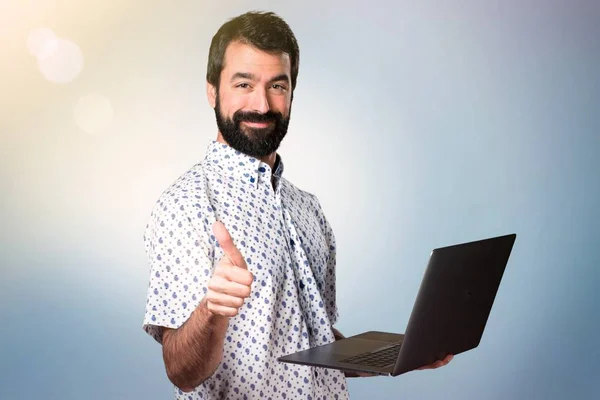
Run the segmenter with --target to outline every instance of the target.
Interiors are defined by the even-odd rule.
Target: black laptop
[[[511,234],[434,249],[431,254],[404,334],[371,331],[278,358],[282,362],[391,376],[396,376],[443,359],[448,354],[456,355],[475,348],[479,345],[497,292],[517,235]]]

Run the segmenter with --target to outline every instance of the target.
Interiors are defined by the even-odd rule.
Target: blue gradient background
[[[251,9],[271,9],[285,18],[295,31],[301,48],[301,65],[289,134],[281,149],[288,179],[318,196],[338,238],[339,329],[348,336],[370,328],[403,333],[431,248],[515,231],[519,235],[479,349],[457,356],[447,368],[415,372],[395,378],[350,379],[350,394],[356,399],[600,399],[599,302],[596,291],[599,286],[600,120],[600,3],[596,1],[488,1],[364,2],[312,1],[290,4],[272,1],[231,1],[221,4],[191,1],[157,5],[140,1],[100,2],[4,0],[0,8],[0,267],[0,399],[172,399],[172,388],[165,375],[159,346],[141,330],[149,274],[141,238],[153,201],[177,176],[203,157],[206,144],[217,135],[213,115],[205,96],[206,61],[210,39],[224,20]],[[81,45],[86,64],[79,78],[67,86],[50,83],[41,76],[26,46],[28,32],[43,25]],[[116,112],[113,126],[101,135],[82,133],[73,120],[73,106],[80,97],[95,90],[109,98]]]

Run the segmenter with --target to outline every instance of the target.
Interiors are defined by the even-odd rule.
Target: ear
[[[207,98],[210,105],[213,110],[216,106],[216,91],[217,93],[216,87],[207,81],[206,84],[206,88]]]

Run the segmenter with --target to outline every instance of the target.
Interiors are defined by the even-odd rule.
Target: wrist
[[[345,339],[345,336],[339,331],[336,328],[332,327],[332,331],[334,335],[335,340],[338,340]]]
[[[211,310],[208,305],[209,301],[205,298],[203,298],[198,306],[196,310],[199,311],[202,316],[204,321],[215,324],[216,323],[223,323],[227,324],[230,318],[216,313]]]

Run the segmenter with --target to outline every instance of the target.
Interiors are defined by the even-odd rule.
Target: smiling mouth
[[[262,128],[267,127],[272,124],[272,121],[260,122],[256,122],[242,121],[244,124],[250,127]]]

